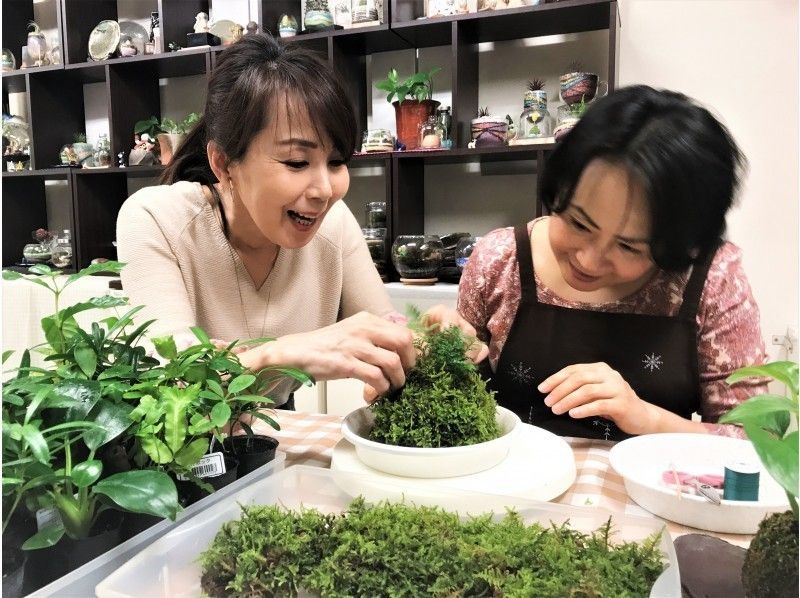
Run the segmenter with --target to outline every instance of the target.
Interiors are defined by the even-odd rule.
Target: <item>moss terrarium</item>
[[[419,354],[416,365],[407,374],[406,383],[400,392],[382,398],[371,406],[376,421],[370,435],[370,440],[392,445],[422,448],[464,446],[488,441],[499,437],[500,431],[496,417],[496,404],[493,393],[486,388],[486,383],[480,376],[476,367],[465,355],[472,341],[457,327],[449,327],[442,330],[435,328],[424,329],[415,341]]]
[[[401,278],[410,279],[435,279],[442,264],[444,249],[441,240],[435,235],[400,235],[394,242],[391,251],[392,261]]]

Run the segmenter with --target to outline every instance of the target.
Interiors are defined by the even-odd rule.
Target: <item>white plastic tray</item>
[[[95,586],[107,576],[155,541],[173,529],[185,523],[199,513],[254,482],[264,479],[285,468],[286,454],[278,450],[273,460],[179,512],[175,522],[165,520],[153,526],[80,567],[28,596],[28,598],[42,598],[46,597],[63,598],[85,598],[93,595]],[[134,591],[134,595],[142,596],[146,595]]]
[[[200,567],[196,559],[210,544],[223,523],[240,517],[240,504],[283,504],[286,508],[313,507],[325,512],[341,512],[355,496],[362,495],[369,501],[401,498],[419,505],[439,506],[462,514],[503,513],[510,507],[517,509],[526,522],[561,523],[568,520],[574,528],[584,531],[595,530],[607,521],[609,513],[600,509],[563,506],[524,499],[456,490],[437,489],[433,492],[418,493],[413,489],[388,483],[377,489],[373,479],[353,474],[306,466],[293,466],[267,479],[260,480],[204,511],[203,517],[196,517],[179,525],[122,566],[96,586],[96,595],[100,598],[178,598],[200,596]],[[665,528],[659,548],[667,555],[668,566],[654,585],[651,597],[681,597],[679,573],[673,542]],[[662,528],[655,520],[614,514],[612,520],[618,540],[639,541]]]

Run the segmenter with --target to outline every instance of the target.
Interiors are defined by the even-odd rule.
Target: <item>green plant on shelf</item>
[[[423,71],[410,76],[401,81],[395,68],[391,68],[388,74],[387,78],[375,84],[376,88],[381,90],[387,92],[387,102],[392,103],[394,99],[401,102],[406,99],[414,100],[421,102],[432,97],[432,77],[442,69],[435,67],[428,71]]]

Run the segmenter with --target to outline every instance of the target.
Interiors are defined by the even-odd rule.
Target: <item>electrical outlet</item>
[[[771,343],[774,345],[783,347],[786,352],[786,359],[794,359],[797,354],[797,345],[798,341],[796,333],[794,329],[788,326],[784,334],[773,334],[771,337]]]

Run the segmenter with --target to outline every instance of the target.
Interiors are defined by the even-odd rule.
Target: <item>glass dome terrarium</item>
[[[393,244],[391,253],[392,262],[400,277],[401,282],[408,284],[432,284],[436,282],[438,271],[442,264],[444,248],[440,238],[434,235],[400,235]]]

